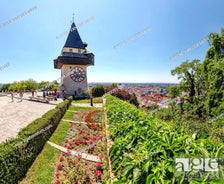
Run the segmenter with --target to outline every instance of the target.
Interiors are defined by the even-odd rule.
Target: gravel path
[[[6,96],[1,96],[0,99],[0,143],[11,137],[16,137],[20,129],[25,127],[34,120],[40,117],[45,113],[51,109],[55,108],[55,106],[59,103],[63,101],[60,99],[56,101],[50,101],[50,104],[31,101],[28,100],[30,95],[32,94],[24,94],[24,100],[20,103],[19,95],[15,95],[14,100],[14,102],[11,102],[11,97],[10,95]]]

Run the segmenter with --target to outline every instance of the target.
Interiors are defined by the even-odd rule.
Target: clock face
[[[71,72],[70,76],[73,81],[77,82],[81,82],[85,79],[86,75],[86,74],[85,70],[81,67],[73,67],[72,69],[71,67]]]

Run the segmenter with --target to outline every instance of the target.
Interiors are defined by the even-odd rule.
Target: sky
[[[60,78],[60,70],[54,69],[53,60],[59,56],[67,38],[68,33],[64,34],[70,28],[74,14],[74,22],[78,26],[78,30],[82,40],[88,43],[87,49],[94,53],[95,57],[95,65],[88,67],[87,77],[89,82],[134,82],[144,83],[149,82],[174,83],[178,82],[177,76],[172,76],[170,71],[182,63],[183,61],[197,59],[204,60],[206,52],[209,47],[208,41],[202,44],[185,52],[180,57],[172,58],[179,52],[191,48],[195,44],[206,37],[209,33],[214,32],[220,33],[223,26],[224,14],[224,0],[218,0],[117,0],[65,0],[61,1],[49,0],[32,0],[20,1],[0,0],[0,7],[0,83],[11,83],[15,81],[26,80],[31,78],[39,82],[44,81],[52,81]]]

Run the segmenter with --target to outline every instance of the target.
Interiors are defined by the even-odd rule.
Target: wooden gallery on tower
[[[73,22],[66,41],[64,47],[62,48],[61,55],[54,59],[54,68],[57,69],[61,69],[61,78],[60,91],[66,91],[67,96],[71,96],[74,95],[78,97],[81,97],[85,95],[88,89],[87,80],[87,67],[93,65],[94,65],[94,54],[86,49],[87,45],[87,43],[82,41],[75,24],[74,21]]]

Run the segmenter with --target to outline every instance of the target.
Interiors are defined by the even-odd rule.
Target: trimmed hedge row
[[[35,159],[43,148],[46,142],[50,137],[53,133],[57,127],[61,119],[72,102],[72,98],[69,99],[57,105],[56,108],[49,111],[42,116],[42,117],[35,120],[26,127],[19,132],[17,137],[8,140],[0,144],[0,184],[15,184],[24,177],[27,171]]]
[[[222,163],[224,156],[224,144],[218,141],[200,137],[194,132],[190,133],[180,127],[178,127],[173,124],[161,121],[147,114],[143,111],[119,99],[108,95],[106,98],[106,113],[109,126],[110,136],[114,144],[110,148],[109,156],[110,156],[112,170],[115,176],[111,182],[115,184],[139,184],[151,184],[164,183],[162,184],[181,183],[185,184],[190,183],[224,183],[224,167]],[[221,160],[218,166],[218,171],[210,171],[205,169],[206,163],[202,160],[206,158],[217,158]],[[182,167],[188,166],[185,162],[174,160],[177,158],[197,158],[201,162],[196,164],[196,162],[191,160],[188,164],[191,171],[187,172],[185,171],[181,172],[177,171],[177,168],[182,169],[179,164],[183,164]],[[203,164],[203,166],[200,170],[194,166]],[[214,167],[209,164],[209,169],[216,168]]]

